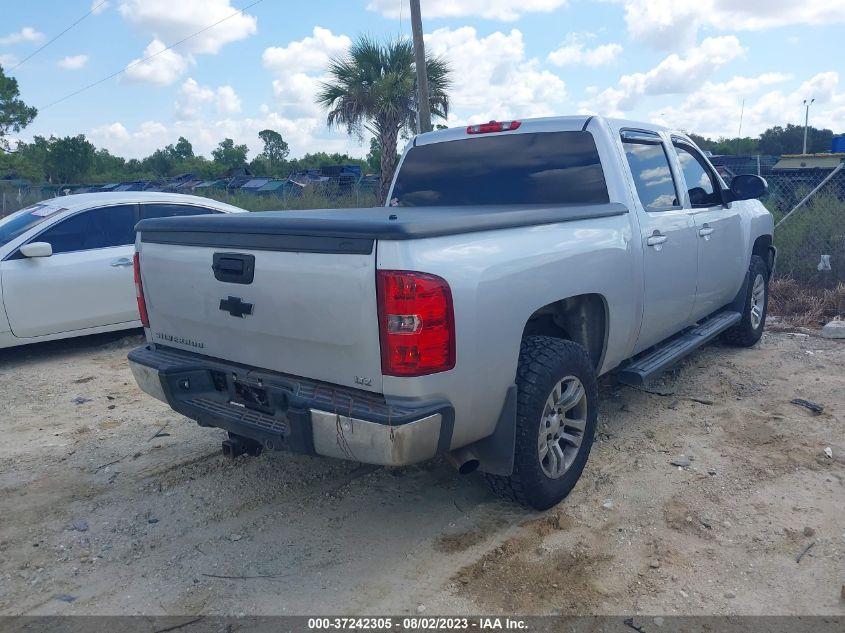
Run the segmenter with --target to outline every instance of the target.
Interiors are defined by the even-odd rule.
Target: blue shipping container
[[[832,139],[832,146],[831,151],[834,153],[845,153],[845,134],[841,135],[835,136]]]

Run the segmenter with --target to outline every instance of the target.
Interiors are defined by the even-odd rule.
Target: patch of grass
[[[769,289],[769,312],[780,317],[797,326],[814,327],[821,325],[837,317],[845,316],[845,284],[839,283],[836,287],[831,289],[810,287],[800,283],[796,279],[789,277],[780,277],[772,280]]]

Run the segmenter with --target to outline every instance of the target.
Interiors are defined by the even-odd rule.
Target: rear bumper
[[[216,427],[258,441],[268,449],[314,454],[380,465],[401,466],[428,460],[438,454],[447,452],[450,444],[454,419],[454,410],[447,401],[388,404],[382,396],[229,363],[208,357],[148,344],[129,353],[129,364],[139,387],[148,394],[170,405],[174,410],[204,426]]]

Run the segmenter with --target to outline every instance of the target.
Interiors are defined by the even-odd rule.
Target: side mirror
[[[53,252],[51,244],[44,242],[32,242],[21,247],[20,250],[21,254],[28,258],[33,258],[48,257],[52,256]]]
[[[765,196],[768,192],[768,185],[765,179],[756,175],[745,174],[735,176],[732,180],[729,192],[731,201],[757,199]]]

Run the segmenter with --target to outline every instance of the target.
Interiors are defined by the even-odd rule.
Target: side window
[[[718,182],[712,172],[707,166],[703,158],[690,146],[674,143],[684,175],[691,204],[695,208],[716,206],[723,203]]]
[[[646,211],[663,211],[679,207],[678,197],[668,158],[663,145],[661,141],[629,140],[623,136],[623,143],[626,155],[633,177],[638,195],[642,204]]]
[[[134,227],[135,221],[135,212],[134,205],[121,205],[84,211],[61,221],[33,239],[39,241],[50,243],[55,254],[97,249],[119,246],[130,245],[135,241]]]
[[[216,213],[219,212],[205,207],[194,206],[179,204],[144,204],[141,209],[141,219],[147,219],[168,217],[202,215]]]

